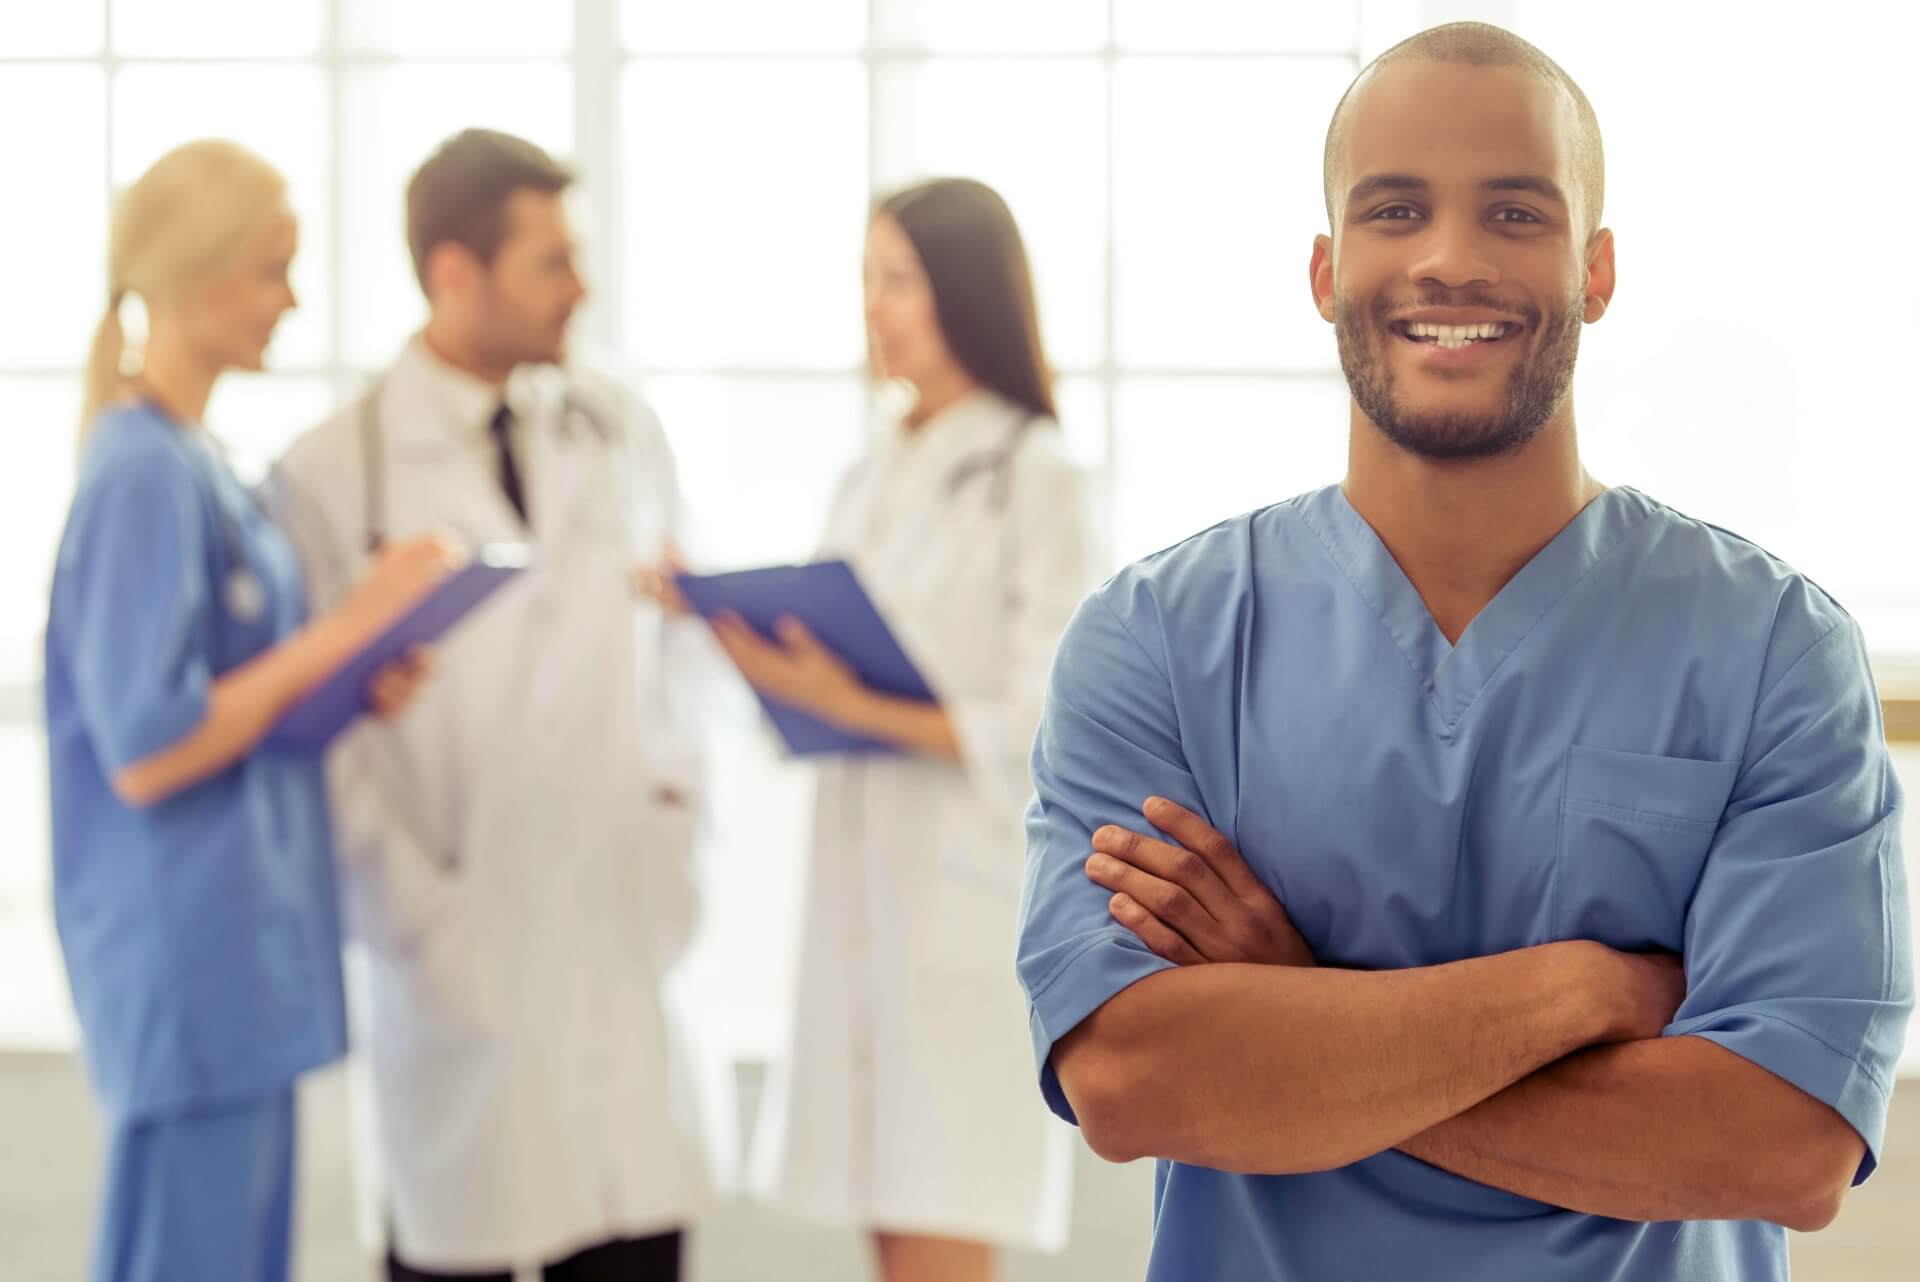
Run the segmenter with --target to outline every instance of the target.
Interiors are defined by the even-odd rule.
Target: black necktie
[[[490,421],[489,428],[497,450],[499,479],[505,495],[524,524],[530,524],[527,506],[519,472],[511,446],[510,433],[513,417],[510,407],[504,401],[498,408]]]

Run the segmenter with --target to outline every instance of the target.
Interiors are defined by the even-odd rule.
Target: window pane
[[[322,72],[312,65],[139,65],[122,70],[114,80],[112,177],[118,190],[133,182],[160,156],[181,143],[204,137],[224,137],[254,150],[284,173],[300,226],[300,248],[293,267],[293,284],[301,305],[281,322],[267,357],[271,366],[315,367],[327,362],[330,343],[330,228],[327,96]]]
[[[1109,459],[1109,408],[1105,385],[1100,379],[1091,377],[1069,377],[1056,380],[1055,398],[1068,451],[1075,461],[1091,471],[1099,471],[1107,466]]]
[[[330,415],[340,401],[330,380],[323,377],[229,374],[217,383],[206,417],[207,429],[220,441],[236,474],[248,484],[259,483],[273,463],[298,436]]]
[[[1106,0],[1051,0],[1043,5],[1024,0],[969,0],[964,4],[943,0],[878,0],[876,40],[884,48],[902,48],[940,52],[993,51],[1095,51],[1104,47],[1107,37]]]
[[[440,56],[563,56],[573,43],[573,6],[562,3],[533,4],[523,0],[341,0],[342,40],[348,49],[359,52]]]
[[[624,0],[621,10],[626,47],[640,52],[852,52],[865,44],[868,0],[812,0],[804,5],[787,0],[706,0],[663,3],[659,0]]]
[[[1058,379],[1055,395],[1068,454],[1087,471],[1090,490],[1090,512],[1095,528],[1095,558],[1102,575],[1116,567],[1112,524],[1110,456],[1110,413],[1106,388],[1103,380],[1087,377]]]
[[[9,466],[0,470],[0,529],[10,550],[0,560],[0,686],[37,682],[42,668],[41,643],[54,558],[73,486],[82,384],[77,375],[71,378],[0,378],[0,422],[8,426]]]
[[[928,175],[964,175],[990,183],[1007,199],[1026,240],[1036,279],[1039,305],[1049,358],[1059,365],[1094,366],[1104,358],[1106,307],[1105,199],[1106,185],[1105,78],[1101,63],[1091,60],[968,61],[900,64],[882,69],[874,112],[878,151],[877,180],[883,190]]]
[[[638,358],[650,367],[791,366],[833,369],[853,368],[864,360],[858,266],[866,215],[865,69],[857,61],[753,61],[638,62],[627,71],[624,101],[627,326]]]
[[[1358,39],[1358,0],[1325,0],[1312,4],[1247,4],[1240,0],[1182,0],[1177,5],[1161,0],[1113,0],[1115,43],[1123,50],[1175,51],[1270,52],[1340,52],[1354,48]]]
[[[1691,514],[1749,537],[1831,590],[1859,621],[1872,651],[1920,656],[1920,569],[1916,569],[1911,515],[1920,478],[1920,441],[1913,412],[1894,386],[1920,342],[1920,258],[1893,245],[1880,220],[1920,204],[1920,171],[1891,159],[1912,151],[1909,57],[1920,23],[1910,5],[1859,10],[1854,21],[1778,24],[1729,22],[1716,10],[1634,4],[1600,22],[1555,5],[1523,4],[1520,31],[1565,64],[1595,104],[1607,151],[1606,222],[1617,230],[1621,285],[1605,320],[1584,337],[1578,381],[1582,434],[1594,470],[1606,481],[1635,485]],[[1717,67],[1711,94],[1697,87],[1701,59]],[[1781,66],[1800,68],[1793,93],[1778,91]],[[1661,40],[1633,39],[1657,18]]]
[[[404,195],[409,177],[440,143],[467,126],[493,128],[517,134],[565,159],[573,147],[571,74],[564,65],[471,64],[379,67],[354,70],[343,77],[346,171],[341,175],[343,327],[344,361],[357,368],[383,367],[424,318],[425,310],[406,246]]]
[[[839,476],[859,455],[866,444],[869,412],[864,380],[857,378],[773,379],[702,376],[662,376],[648,380],[644,389],[673,442],[683,489],[695,523],[689,550],[704,565],[729,568],[810,559],[824,530],[828,505]]]
[[[1129,379],[1120,383],[1115,406],[1114,515],[1116,553],[1123,563],[1151,553],[1234,516],[1337,481],[1345,474],[1350,402],[1344,381],[1337,376],[1284,379]]]
[[[15,67],[0,68],[0,119],[40,122],[36,127],[9,130],[7,163],[19,174],[32,174],[33,197],[0,199],[0,242],[10,246],[7,289],[13,305],[0,309],[0,367],[78,367],[84,362],[92,334],[105,310],[106,193],[104,80],[93,67]]]
[[[104,0],[67,0],[56,4],[16,4],[0,9],[0,48],[10,57],[61,56],[86,56],[100,52],[104,35]]]
[[[0,1049],[71,1051],[78,1039],[50,911],[47,752],[44,733],[36,723],[0,725],[0,974],[7,978],[0,986]]]
[[[121,56],[216,57],[241,56],[289,56],[315,52],[320,48],[325,25],[323,0],[167,0],[111,0],[113,49]],[[271,96],[236,101],[246,108],[272,101]]]
[[[1116,323],[1119,362],[1153,367],[1331,369],[1338,363],[1331,331],[1311,305],[1305,274],[1314,236],[1327,230],[1320,178],[1325,125],[1355,69],[1349,59],[1122,61],[1116,72]]]

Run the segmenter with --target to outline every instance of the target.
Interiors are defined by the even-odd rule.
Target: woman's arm
[[[715,638],[751,686],[765,696],[807,712],[846,731],[885,740],[912,751],[949,760],[959,760],[959,747],[949,715],[935,703],[884,694],[866,687],[856,672],[796,618],[779,619],[776,638],[764,638],[739,616],[729,613],[717,616],[712,623]]]
[[[254,749],[291,704],[323,682],[450,572],[456,562],[451,546],[436,537],[427,536],[393,546],[377,564],[365,582],[338,607],[210,683],[205,717],[182,738],[111,773],[110,784],[122,801],[135,808],[155,805],[217,774]],[[382,708],[390,712],[405,701],[412,674],[420,670],[417,659],[390,666],[376,678]]]

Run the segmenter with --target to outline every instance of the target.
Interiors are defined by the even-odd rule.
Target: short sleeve
[[[1876,697],[1857,628],[1844,616],[1762,690],[1739,775],[1689,910],[1684,941],[1689,994],[1666,1034],[1703,1036],[1771,1072],[1838,1111],[1862,1135],[1868,1150],[1854,1182],[1866,1180],[1878,1161],[1894,1074],[1913,997],[1905,879],[1899,836],[1901,797],[1884,741]]]
[[[1043,1094],[1055,1114],[1076,1122],[1049,1060],[1057,1041],[1124,988],[1173,964],[1155,955],[1109,915],[1109,893],[1085,875],[1092,831],[1108,823],[1148,832],[1141,808],[1148,796],[1161,795],[1204,814],[1196,785],[1182,754],[1172,693],[1164,670],[1128,629],[1102,591],[1084,602],[1069,623],[1054,662],[1031,764],[1035,792],[1026,814],[1027,866],[1020,910],[1016,968],[1030,1004],[1030,1032]]]
[[[178,742],[205,719],[212,679],[213,601],[209,578],[210,515],[191,465],[167,451],[144,451],[115,459],[89,478],[76,497],[56,576],[53,623],[61,637],[80,716],[107,772],[116,772]]]

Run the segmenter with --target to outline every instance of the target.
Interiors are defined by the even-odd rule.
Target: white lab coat
[[[795,1215],[859,1228],[958,1237],[1046,1251],[1065,1245],[1071,1201],[1071,1131],[1044,1107],[1031,1057],[1025,1006],[1013,973],[1016,908],[1024,861],[1023,812],[1032,792],[1027,768],[1055,642],[1097,573],[1085,477],[1068,459],[1058,429],[993,396],[980,392],[911,433],[893,424],[840,485],[822,553],[846,556],[956,725],[965,760],[957,764],[921,757],[835,759],[820,766],[788,1053],[773,1066],[749,1176],[757,1195]]]
[[[436,673],[396,723],[359,722],[330,753],[329,772],[350,932],[365,943],[380,1215],[406,1263],[440,1273],[545,1263],[614,1236],[645,1236],[683,1226],[703,1202],[709,1183],[698,1130],[700,1082],[663,1014],[662,978],[691,936],[697,905],[693,864],[694,814],[654,799],[661,783],[695,794],[698,770],[664,673],[681,629],[631,593],[629,569],[658,557],[679,508],[671,455],[657,421],[644,405],[603,379],[524,370],[510,387],[537,566],[464,621],[438,648]],[[378,386],[386,503],[371,505],[358,404],[301,438],[275,471],[269,490],[301,555],[316,608],[334,605],[366,570],[370,506],[389,540],[447,528],[474,542],[528,538],[484,458],[487,393],[434,359],[416,338]],[[563,410],[562,383],[596,415]]]

